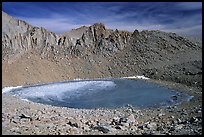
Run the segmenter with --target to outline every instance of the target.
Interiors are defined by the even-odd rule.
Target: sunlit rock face
[[[64,107],[77,108],[89,109],[102,108],[115,108],[126,107],[128,104],[134,107],[145,108],[150,108],[165,107],[170,105],[174,105],[180,103],[180,102],[189,100],[191,97],[187,95],[182,94],[176,91],[165,88],[148,82],[143,80],[116,79],[108,79],[104,80],[80,80],[55,83],[41,85],[37,85],[28,87],[20,87],[15,89],[11,89],[3,94],[13,95],[21,98],[22,99],[34,102],[56,106]]]
[[[33,26],[21,20],[18,20],[8,15],[2,11],[2,55],[3,65],[7,63],[10,64],[15,61],[27,58],[27,62],[32,62],[32,58],[25,56],[28,55],[33,55],[38,57],[40,61],[38,62],[44,64],[43,60],[60,63],[57,67],[62,66],[59,72],[67,75],[67,77],[73,74],[68,71],[73,68],[76,73],[72,78],[81,77],[79,78],[87,77],[91,78],[100,76],[104,77],[123,77],[133,75],[144,75],[153,79],[169,81],[184,84],[189,86],[202,87],[202,43],[190,40],[190,39],[180,36],[174,33],[170,33],[154,30],[150,30],[138,31],[136,27],[134,32],[131,32],[119,30],[114,30],[108,29],[103,23],[96,23],[90,26],[83,26],[61,35],[58,35],[43,28]],[[20,78],[16,74],[17,72],[20,75],[18,70],[15,74],[16,78],[11,82],[14,83]],[[65,76],[61,77],[59,73],[55,75],[61,80],[65,80]],[[30,83],[29,78],[22,78],[24,82]],[[51,75],[47,73],[45,80],[45,82],[48,82],[48,77]],[[64,64],[71,64],[73,65],[66,66],[67,70],[65,70]],[[40,71],[39,75],[35,75],[36,79],[40,79]],[[33,64],[33,70],[37,70]],[[80,66],[76,63],[81,61]],[[91,69],[87,69],[90,65]],[[97,72],[94,74],[89,72]],[[80,72],[84,72],[81,75]]]

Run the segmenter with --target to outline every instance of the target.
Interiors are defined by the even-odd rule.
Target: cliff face
[[[14,57],[18,55],[22,55],[24,52],[32,50],[39,54],[44,58],[50,58],[55,59],[59,57],[76,56],[80,56],[82,57],[92,53],[97,54],[101,54],[105,56],[110,56],[114,53],[128,45],[128,41],[130,40],[131,32],[117,31],[119,30],[113,31],[107,30],[103,24],[97,23],[92,26],[88,27],[83,27],[80,29],[73,30],[72,32],[59,36],[42,28],[34,27],[21,20],[16,20],[8,15],[2,11],[3,28],[2,35],[2,45],[3,51],[2,56],[4,60]]]
[[[34,27],[30,25],[23,21],[14,19],[8,15],[2,11],[3,26],[2,35],[3,60],[9,59],[14,56],[23,54],[24,52],[32,50],[34,52],[39,54],[43,58],[50,59],[56,59],[60,57],[65,57],[76,56],[83,57],[87,56],[91,54],[95,54],[103,57],[112,56],[116,53],[124,50],[124,48],[131,46],[136,47],[135,49],[142,58],[144,56],[148,58],[149,57],[145,55],[140,54],[146,52],[151,52],[161,54],[158,56],[163,56],[187,49],[200,49],[199,45],[188,40],[173,33],[166,33],[158,31],[146,31],[138,32],[136,29],[133,33],[124,31],[112,30],[106,29],[104,25],[100,23],[97,23],[89,27],[84,26],[78,29],[75,29],[61,36],[59,36],[42,28]]]
[[[97,23],[89,27],[84,26],[66,33],[59,36],[42,28],[34,27],[23,21],[15,19],[3,12],[2,13],[2,57],[4,62],[11,60],[21,63],[15,60],[25,57],[28,57],[28,62],[32,61],[28,55],[33,54],[37,56],[35,58],[43,59],[43,62],[52,61],[60,62],[62,64],[57,67],[62,71],[55,73],[56,79],[60,81],[61,78],[57,78],[58,74],[72,75],[71,72],[75,72],[76,74],[70,78],[91,77],[97,77],[101,76],[108,77],[117,77],[143,74],[148,77],[158,79],[180,82],[187,84],[192,84],[191,80],[195,80],[197,85],[202,86],[202,44],[198,42],[193,42],[174,33],[167,33],[159,31],[141,31],[135,30],[132,34],[131,32],[107,29],[103,24]],[[52,62],[50,67],[43,64],[46,70],[55,67]],[[5,69],[12,66],[5,65]],[[32,71],[36,70],[34,65]],[[37,73],[42,73],[40,69]],[[22,75],[27,72],[22,71]],[[69,78],[64,76],[63,76],[63,79]],[[40,65],[42,60],[37,63]],[[64,64],[73,64],[67,66]],[[52,72],[46,75],[52,75]],[[196,75],[188,75],[192,73]],[[53,80],[49,80],[50,83]],[[46,78],[44,80],[46,83]]]
[[[76,39],[77,40],[73,42],[73,45],[71,49],[73,54],[74,55],[79,56],[83,56],[81,57],[91,54],[102,55],[103,57],[106,56],[111,56],[118,51],[123,49],[126,46],[128,46],[128,42],[130,39],[131,34],[130,32],[116,31],[107,30],[104,25],[100,23],[97,23],[87,28],[83,33],[80,38]]]
[[[52,45],[56,45],[58,36],[53,33],[49,32],[46,30],[42,28],[34,27],[30,25],[25,22],[20,20],[16,20],[13,18],[7,15],[6,13],[2,12],[2,29],[3,27],[2,34],[2,56],[3,60],[6,60],[21,55],[26,52],[32,50],[34,50],[40,53],[46,48],[46,52]]]

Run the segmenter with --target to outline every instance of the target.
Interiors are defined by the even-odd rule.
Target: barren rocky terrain
[[[106,109],[89,110],[54,107],[24,101],[14,97],[2,95],[2,134],[165,134],[169,135],[174,134],[202,134],[202,43],[193,41],[173,33],[169,33],[158,31],[137,31],[131,32],[107,29],[104,24],[97,23],[89,27],[85,26],[60,35],[50,32],[43,28],[34,27],[23,21],[17,20],[3,12],[2,14],[2,87],[25,85],[29,85],[41,83],[57,82],[67,80],[72,80],[77,78],[84,79],[104,78],[113,77],[115,78],[139,75],[143,75],[150,78],[152,82],[187,93],[195,97],[189,102],[185,102],[177,106],[165,108],[140,110],[131,106],[112,110]]]

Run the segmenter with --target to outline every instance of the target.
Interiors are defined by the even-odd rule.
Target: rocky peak
[[[87,31],[89,27],[85,26],[80,27],[75,29],[70,30],[72,31],[67,32],[62,35],[63,36],[67,37],[67,36],[71,38],[72,43],[76,43],[77,39],[80,39],[85,31]]]
[[[92,26],[92,27],[101,29],[105,29],[105,25],[102,23],[94,23]]]
[[[171,33],[167,33],[158,31],[144,31],[140,32],[136,29],[133,33],[125,31],[115,30],[106,29],[105,25],[101,23],[96,23],[89,27],[83,26],[66,33],[61,36],[59,36],[54,33],[50,32],[43,28],[35,27],[30,25],[24,21],[14,19],[6,13],[2,12],[2,54],[3,60],[7,58],[14,57],[15,55],[22,54],[26,51],[34,50],[44,58],[56,58],[60,56],[79,56],[81,57],[93,54],[105,56],[111,56],[129,46],[133,46],[133,48],[137,53],[141,53],[141,51],[149,50],[150,47],[153,47],[157,52],[157,48],[163,51],[172,53],[176,51],[183,50],[188,47],[191,48],[195,48],[199,47],[187,40],[183,38],[176,35],[172,35]],[[177,43],[180,43],[181,46],[178,46]]]
[[[4,21],[9,20],[11,20],[13,18],[6,13],[2,11],[2,19],[4,19]]]
[[[89,31],[93,34],[94,41],[96,41],[100,39],[105,37],[105,36],[109,34],[107,34],[108,32],[105,27],[105,25],[101,23],[95,23],[95,24],[89,27]]]
[[[16,36],[14,35],[21,33],[21,34],[26,32],[28,30],[32,29],[32,26],[24,21],[20,20],[17,20],[10,16],[6,13],[2,11],[2,35],[6,35],[10,38],[12,38]]]
[[[44,49],[47,48],[52,45],[56,45],[57,41],[58,38],[56,34],[50,32],[43,28],[35,27],[32,26],[24,21],[19,20],[15,19],[7,14],[3,12],[2,13],[2,56],[3,60],[5,60],[13,58],[15,59],[17,56],[21,56],[22,55],[26,52],[33,50],[37,51],[37,53],[41,53],[43,48]]]
[[[133,37],[139,35],[139,31],[136,29],[135,29],[132,35]]]
[[[84,25],[80,27],[75,29],[72,29],[72,31],[79,30],[83,30],[88,28],[88,27]]]

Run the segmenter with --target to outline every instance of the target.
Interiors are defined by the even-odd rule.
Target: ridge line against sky
[[[60,34],[70,31],[72,29],[80,27],[84,25],[87,26],[93,25],[95,23],[100,22],[104,24],[107,28],[114,29],[125,30],[133,32],[136,28],[140,31],[145,30],[159,30],[169,32],[174,32],[179,34],[193,36],[198,37],[202,37],[202,2],[3,2],[2,7],[3,11],[17,19],[23,20],[34,26],[43,27],[50,31]]]

